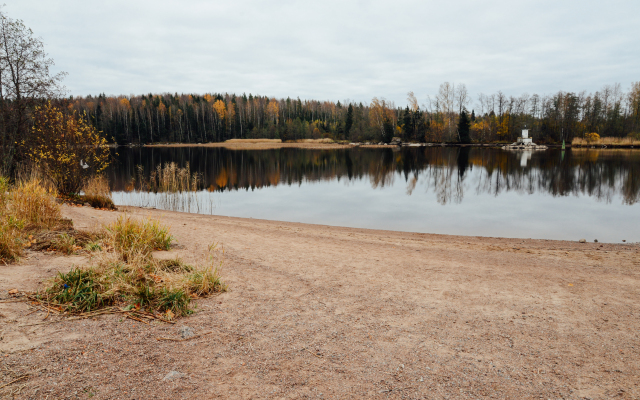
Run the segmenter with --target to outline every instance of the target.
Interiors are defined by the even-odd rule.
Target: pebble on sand
[[[173,380],[182,378],[186,376],[186,374],[176,371],[170,371],[163,379],[163,381],[171,381]]]

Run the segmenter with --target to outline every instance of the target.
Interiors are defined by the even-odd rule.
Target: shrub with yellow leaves
[[[88,178],[102,172],[109,164],[110,154],[106,139],[92,126],[87,122],[84,115],[77,115],[75,111],[71,113],[52,105],[50,101],[34,109],[34,124],[29,136],[22,143],[27,159],[55,184],[58,190],[63,194],[78,193]]]
[[[586,133],[585,136],[585,140],[589,143],[596,142],[600,140],[600,137],[598,133],[593,132],[591,133]]]

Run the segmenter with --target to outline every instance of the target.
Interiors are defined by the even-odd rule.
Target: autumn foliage
[[[27,159],[48,178],[54,183],[59,191],[63,193],[77,193],[83,186],[88,178],[101,172],[108,166],[110,154],[108,146],[106,141],[94,127],[88,123],[83,115],[78,115],[74,112],[68,113],[48,102],[41,106],[37,106],[34,111],[32,130],[29,135],[22,143],[24,153]]]

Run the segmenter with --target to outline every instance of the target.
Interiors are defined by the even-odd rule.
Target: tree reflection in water
[[[176,162],[180,167],[190,163],[191,170],[202,175],[202,189],[210,191],[246,190],[279,185],[300,185],[304,182],[343,180],[347,181],[368,179],[375,190],[394,185],[396,179],[404,179],[407,187],[406,194],[412,196],[418,183],[435,192],[440,204],[463,202],[465,191],[472,190],[477,194],[490,194],[497,196],[505,192],[515,192],[524,194],[547,193],[556,196],[588,196],[607,202],[619,195],[628,206],[637,203],[640,195],[640,150],[584,149],[567,151],[563,158],[559,150],[550,150],[524,154],[520,152],[470,147],[414,147],[375,149],[355,148],[340,150],[315,150],[290,148],[271,150],[230,150],[222,148],[184,148],[134,148],[118,149],[117,159],[108,172],[114,191],[130,191],[136,189],[132,182],[136,175],[136,166],[141,165],[147,174],[161,164]]]

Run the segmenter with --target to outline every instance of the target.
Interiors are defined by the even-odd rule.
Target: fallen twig
[[[207,332],[192,336],[188,338],[173,338],[161,337],[157,337],[156,340],[161,341],[159,340],[174,341],[179,342],[186,341],[200,337],[209,334],[213,333],[213,331],[209,331]]]
[[[53,321],[47,321],[29,324],[18,325],[18,327],[24,327],[41,325],[52,324],[62,322],[66,320],[64,319],[59,319],[61,320]]]
[[[399,391],[412,388],[413,387],[405,387],[403,388],[393,388],[380,391],[379,393],[388,393],[394,391]]]
[[[0,385],[0,389],[1,389],[14,383],[20,381],[29,376],[30,375],[26,374],[16,379],[1,386]]]
[[[322,358],[322,356],[314,353],[307,348],[305,348],[303,349],[307,351],[311,354],[318,358]]]
[[[130,319],[135,320],[139,322],[146,323],[144,324],[151,325],[148,322],[141,319],[133,316],[130,314],[126,314],[126,317]]]

